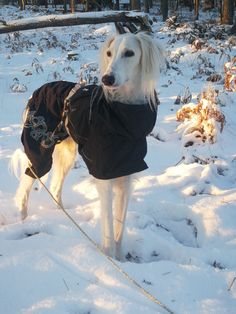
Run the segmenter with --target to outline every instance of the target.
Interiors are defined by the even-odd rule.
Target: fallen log
[[[0,26],[0,34],[8,33],[12,32],[43,28],[52,27],[59,27],[79,25],[93,24],[97,24],[115,22],[127,22],[134,23],[142,29],[144,27],[147,31],[147,18],[145,14],[139,13],[115,11],[106,11],[104,12],[75,13],[74,14],[60,15],[51,15],[43,16],[35,18],[28,18],[16,20],[8,21],[1,21]]]

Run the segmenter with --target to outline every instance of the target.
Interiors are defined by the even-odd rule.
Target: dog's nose
[[[115,82],[115,78],[113,74],[109,74],[111,75],[105,75],[102,77],[102,81],[104,85],[108,86],[112,86]]]

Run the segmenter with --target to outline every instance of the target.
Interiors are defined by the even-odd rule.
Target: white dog
[[[102,234],[102,247],[105,253],[112,257],[121,258],[121,245],[128,203],[131,193],[132,177],[135,172],[141,171],[148,167],[143,160],[146,153],[146,137],[151,131],[155,123],[157,106],[157,99],[155,90],[160,70],[160,66],[163,61],[163,51],[148,34],[140,33],[136,34],[128,33],[115,36],[106,41],[101,50],[101,60],[100,65],[102,85],[99,90],[93,87],[91,96],[88,91],[91,87],[80,87],[83,98],[85,93],[88,100],[89,104],[89,124],[91,121],[92,129],[82,146],[79,139],[83,142],[84,131],[79,131],[78,138],[73,135],[70,127],[77,123],[73,113],[64,120],[67,135],[63,134],[59,144],[54,138],[53,144],[48,134],[55,136],[55,132],[48,132],[44,117],[36,115],[33,101],[43,93],[48,93],[56,86],[64,87],[67,82],[57,82],[46,84],[43,89],[37,90],[28,104],[24,128],[26,133],[22,135],[23,144],[27,136],[31,142],[39,143],[45,152],[53,152],[53,174],[50,189],[57,201],[61,204],[61,195],[63,182],[75,159],[78,143],[79,145],[79,152],[87,163],[89,171],[96,179],[98,192],[100,197]],[[46,166],[47,162],[34,152],[33,156],[27,156],[33,168],[29,168],[27,175],[22,171],[20,178],[20,182],[15,199],[23,220],[27,217],[28,200],[31,189],[35,179],[35,173],[40,177],[50,169],[51,165]],[[17,167],[20,163],[19,150],[12,157],[12,167],[17,173]],[[37,171],[34,164],[35,160],[46,167],[43,172]],[[72,85],[67,86],[66,92],[61,96],[63,104]],[[80,113],[78,123],[83,120]],[[28,143],[28,150],[30,150],[32,145]],[[87,141],[96,143],[87,145]],[[102,122],[100,127],[98,120]],[[92,138],[96,136],[96,142]],[[76,90],[71,94],[76,94]],[[73,112],[69,106],[69,111]]]

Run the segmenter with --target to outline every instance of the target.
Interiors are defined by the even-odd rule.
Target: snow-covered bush
[[[98,75],[99,77],[98,68],[98,64],[96,63],[91,63],[87,64],[83,64],[80,69],[79,80],[80,83],[85,84],[98,84]]]
[[[197,105],[191,104],[185,105],[180,109],[176,112],[177,121],[181,122],[181,124],[178,128],[182,130],[182,141],[184,147],[192,146],[195,144],[202,144],[206,142],[211,144],[216,142],[218,132],[222,132],[225,122],[225,116],[220,110],[217,99],[218,92],[212,88],[210,88],[203,92],[199,101]]]
[[[18,78],[14,78],[13,80],[13,84],[10,87],[11,91],[14,93],[23,93],[27,91],[27,87],[23,84],[20,83]]]

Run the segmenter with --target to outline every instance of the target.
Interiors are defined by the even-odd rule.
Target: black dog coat
[[[25,152],[32,165],[34,171],[39,178],[49,171],[52,165],[52,156],[55,145],[65,139],[70,135],[78,145],[79,152],[87,166],[90,174],[99,179],[110,179],[127,175],[144,170],[147,166],[144,160],[147,150],[146,136],[151,132],[155,124],[156,118],[156,110],[150,108],[149,104],[134,105],[115,102],[108,103],[105,98],[101,86],[91,85],[79,88],[73,96],[69,98],[66,109],[66,119],[64,119],[64,101],[75,84],[70,82],[60,81],[49,83],[44,85],[34,92],[28,103],[27,107],[28,111],[21,138],[25,149]],[[26,174],[34,177],[33,173],[27,167]]]

